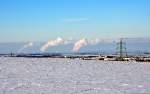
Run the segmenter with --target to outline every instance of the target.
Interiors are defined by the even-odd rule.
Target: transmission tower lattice
[[[127,43],[123,42],[123,38],[120,38],[120,40],[117,44],[117,55],[119,55],[119,59],[123,60],[124,59],[122,58],[127,56],[126,48],[126,44]]]

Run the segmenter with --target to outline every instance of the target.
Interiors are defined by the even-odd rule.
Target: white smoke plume
[[[96,45],[102,41],[97,38],[98,39],[88,40],[84,38],[82,39],[78,41],[74,44],[73,51],[75,52],[79,51],[81,47],[89,45]]]
[[[96,39],[90,40],[89,39],[88,44],[93,45],[95,45],[101,42],[101,40],[97,38]]]
[[[63,44],[68,44],[68,41],[67,40],[63,40],[63,39],[59,37],[55,40],[51,40],[47,42],[47,43],[42,46],[40,50],[43,52],[45,52],[49,47],[56,46]]]
[[[88,41],[84,38],[78,41],[74,44],[73,51],[75,51],[75,52],[80,50],[80,48],[87,45],[88,43]]]
[[[25,44],[22,48],[18,50],[18,53],[22,52],[23,50],[33,46],[35,44],[32,42],[28,42],[30,43]]]

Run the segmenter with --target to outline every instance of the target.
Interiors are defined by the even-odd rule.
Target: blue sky
[[[86,38],[90,39],[95,38],[114,38],[122,36],[125,37],[150,37],[150,5],[150,0],[0,0],[0,42],[5,42],[28,41],[45,41],[59,37],[66,38],[73,38],[77,39],[82,38]]]

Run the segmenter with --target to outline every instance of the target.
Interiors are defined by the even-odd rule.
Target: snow
[[[93,60],[89,61],[83,60],[76,60],[53,58],[18,58],[0,57],[0,94],[150,94],[150,63],[136,62],[128,62],[106,61],[99,61]]]

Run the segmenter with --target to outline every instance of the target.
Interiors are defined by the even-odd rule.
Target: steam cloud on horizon
[[[75,39],[71,38],[65,39],[59,37],[57,38],[49,41],[44,44],[42,43],[44,42],[29,42],[25,43],[22,45],[22,43],[14,44],[12,46],[8,46],[13,48],[9,49],[14,51],[13,52],[17,53],[32,52],[36,52],[34,53],[39,52],[37,53],[44,52],[49,52],[53,51],[64,52],[80,52],[89,50],[91,51],[96,50],[99,48],[97,47],[102,47],[103,45],[107,45],[107,43],[109,47],[109,45],[113,45],[117,43],[118,41],[118,39],[110,39],[106,38],[108,39],[97,38],[91,39],[87,39],[84,37],[80,39]],[[132,38],[133,41],[132,42],[130,38],[127,39],[127,37],[125,41],[124,39],[125,43],[126,41],[130,44],[137,42],[139,43],[143,43],[143,41],[144,40],[138,39],[134,39]],[[6,51],[9,51],[10,52],[8,48],[6,48]],[[149,48],[147,51],[150,52]],[[1,52],[4,52],[5,50],[4,51],[2,50]],[[147,39],[146,41],[149,42]],[[22,46],[20,47],[21,44]],[[145,44],[145,40],[144,42]],[[18,49],[19,48],[21,49]],[[84,49],[81,49],[82,48]]]
[[[80,48],[84,47],[82,46],[91,45],[95,45],[99,43],[101,41],[99,39],[89,40],[88,40],[85,38],[83,38],[77,41],[78,42],[73,42],[72,38],[71,40],[66,40],[59,37],[57,39],[48,41],[48,42],[43,45],[40,49],[41,52],[44,52],[50,47],[56,46],[63,45],[71,43],[75,44],[74,45],[72,51],[76,52],[80,50]]]
[[[73,51],[75,52],[79,51],[81,47],[86,46],[88,43],[88,41],[84,38],[78,41],[74,44]]]
[[[59,37],[55,40],[51,40],[49,41],[40,48],[40,51],[45,52],[49,47],[56,46],[64,44],[67,44],[68,42],[68,41],[63,39]]]
[[[18,50],[18,53],[22,52],[23,50],[33,46],[35,44],[32,42],[28,42],[30,43],[25,44],[22,48]]]
[[[73,51],[76,52],[80,50],[83,46],[91,45],[95,45],[99,43],[101,41],[98,39],[92,40],[88,40],[84,38],[82,39],[81,39],[74,44]]]

